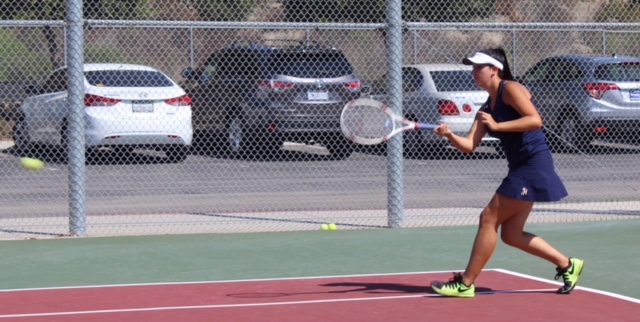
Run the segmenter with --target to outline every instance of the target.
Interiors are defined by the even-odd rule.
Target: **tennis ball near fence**
[[[329,225],[325,224],[321,224],[321,230],[329,230]]]
[[[328,225],[328,229],[331,230],[337,230],[337,225],[335,223],[331,223]]]
[[[45,167],[45,163],[41,160],[33,158],[24,157],[20,159],[21,166],[25,169],[30,170],[39,170]]]

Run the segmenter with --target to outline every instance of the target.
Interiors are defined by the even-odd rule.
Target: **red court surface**
[[[453,275],[449,272],[433,272],[305,278],[183,283],[124,285],[66,288],[10,290],[0,291],[0,321],[251,321],[372,321],[589,321],[640,321],[640,300],[591,289],[578,287],[569,295],[554,294],[559,284],[503,270],[486,270],[476,282],[476,297],[468,299],[440,297],[430,290],[429,285],[432,280],[447,280]]]

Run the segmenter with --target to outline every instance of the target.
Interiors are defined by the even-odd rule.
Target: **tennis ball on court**
[[[45,167],[45,163],[41,160],[33,158],[24,157],[20,159],[20,162],[23,168],[29,170],[39,170]]]
[[[325,224],[322,224],[321,226],[321,230],[329,230],[329,225]]]
[[[331,223],[328,225],[328,229],[331,230],[337,230],[337,225],[335,223]]]

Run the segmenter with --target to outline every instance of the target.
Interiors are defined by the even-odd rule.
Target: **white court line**
[[[201,309],[236,308],[270,306],[295,305],[318,304],[325,303],[348,302],[363,301],[386,300],[407,299],[425,297],[442,297],[441,295],[435,294],[421,294],[417,295],[388,296],[380,297],[362,297],[338,299],[298,301],[259,303],[233,304],[211,305],[189,306],[157,307],[126,309],[98,310],[80,311],[55,312],[26,314],[0,315],[0,318],[39,317],[48,316],[77,315],[115,313],[142,312],[178,310]],[[511,293],[546,292],[553,291],[557,289],[537,289],[525,290],[476,292],[476,295],[490,294]]]
[[[615,298],[628,301],[635,303],[640,304],[640,299],[638,299],[618,294],[610,292],[584,287],[578,285],[575,289],[581,290],[585,291],[599,294]],[[562,283],[557,282],[544,279],[533,276],[528,275],[510,271],[502,269],[494,269],[494,271],[502,273],[511,275],[543,282],[551,283],[559,285],[562,285]]]
[[[261,303],[214,305],[191,306],[157,307],[126,309],[58,312],[24,314],[0,315],[0,318],[34,317],[49,316],[92,314],[137,312],[196,309],[208,309],[242,307],[298,305],[324,303],[362,301],[380,300],[403,299],[423,297],[439,297],[442,295],[432,294],[420,294],[414,295],[336,299]],[[139,286],[179,285],[210,284],[267,281],[301,280],[316,279],[328,279],[358,277],[383,276],[418,275],[424,275],[444,273],[449,273],[456,270],[418,272],[365,274],[351,275],[321,276],[263,279],[254,279],[211,281],[189,282],[154,283],[125,284],[103,285],[71,287],[36,288],[28,289],[0,290],[0,292],[46,290],[71,289],[105,288]],[[514,272],[502,269],[486,269],[485,271],[493,271],[550,284],[559,285],[563,285],[561,283],[529,275]],[[640,300],[633,298],[609,292],[583,287],[577,286],[576,289],[603,295],[640,304]],[[554,291],[557,289],[554,288],[550,289],[538,289],[497,291],[477,292],[478,295],[538,292],[545,292]]]
[[[296,277],[280,278],[247,279],[233,280],[207,281],[177,282],[149,283],[121,284],[103,285],[94,285],[55,287],[43,288],[8,289],[0,290],[0,292],[13,292],[24,291],[47,290],[70,289],[103,288],[138,286],[152,286],[175,285],[211,284],[228,283],[253,282],[270,281],[302,280],[313,279],[331,279],[340,278],[363,277],[386,276],[417,275],[448,273],[450,273],[457,270],[450,270],[445,271],[410,272],[392,273],[359,274],[349,275],[321,276]],[[494,269],[487,269],[486,271],[491,271]]]

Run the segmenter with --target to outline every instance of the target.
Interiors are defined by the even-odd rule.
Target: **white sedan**
[[[453,132],[465,136],[472,126],[477,111],[488,100],[488,93],[476,85],[472,75],[472,67],[460,64],[419,64],[402,66],[403,106],[403,115],[410,120],[433,124],[448,123]],[[410,153],[415,153],[426,148],[435,152],[441,149],[443,145],[447,144],[447,140],[436,135],[431,131],[409,131],[404,134],[404,141],[405,150]],[[371,93],[372,98],[382,101],[387,101],[386,90],[387,83],[386,76],[375,82]],[[487,136],[482,141],[488,145],[493,145],[497,140]]]
[[[154,148],[163,150],[172,162],[182,162],[186,157],[193,138],[191,99],[180,86],[163,73],[150,67],[130,64],[84,64],[84,97],[85,139],[87,148],[102,147],[112,147],[119,151],[130,151],[136,147]],[[66,150],[68,125],[67,82],[67,68],[63,67],[56,70],[41,84],[29,87],[27,91],[30,96],[23,101],[20,109],[21,115],[16,121],[13,134],[15,143],[19,148],[26,148],[33,142],[62,145]]]

